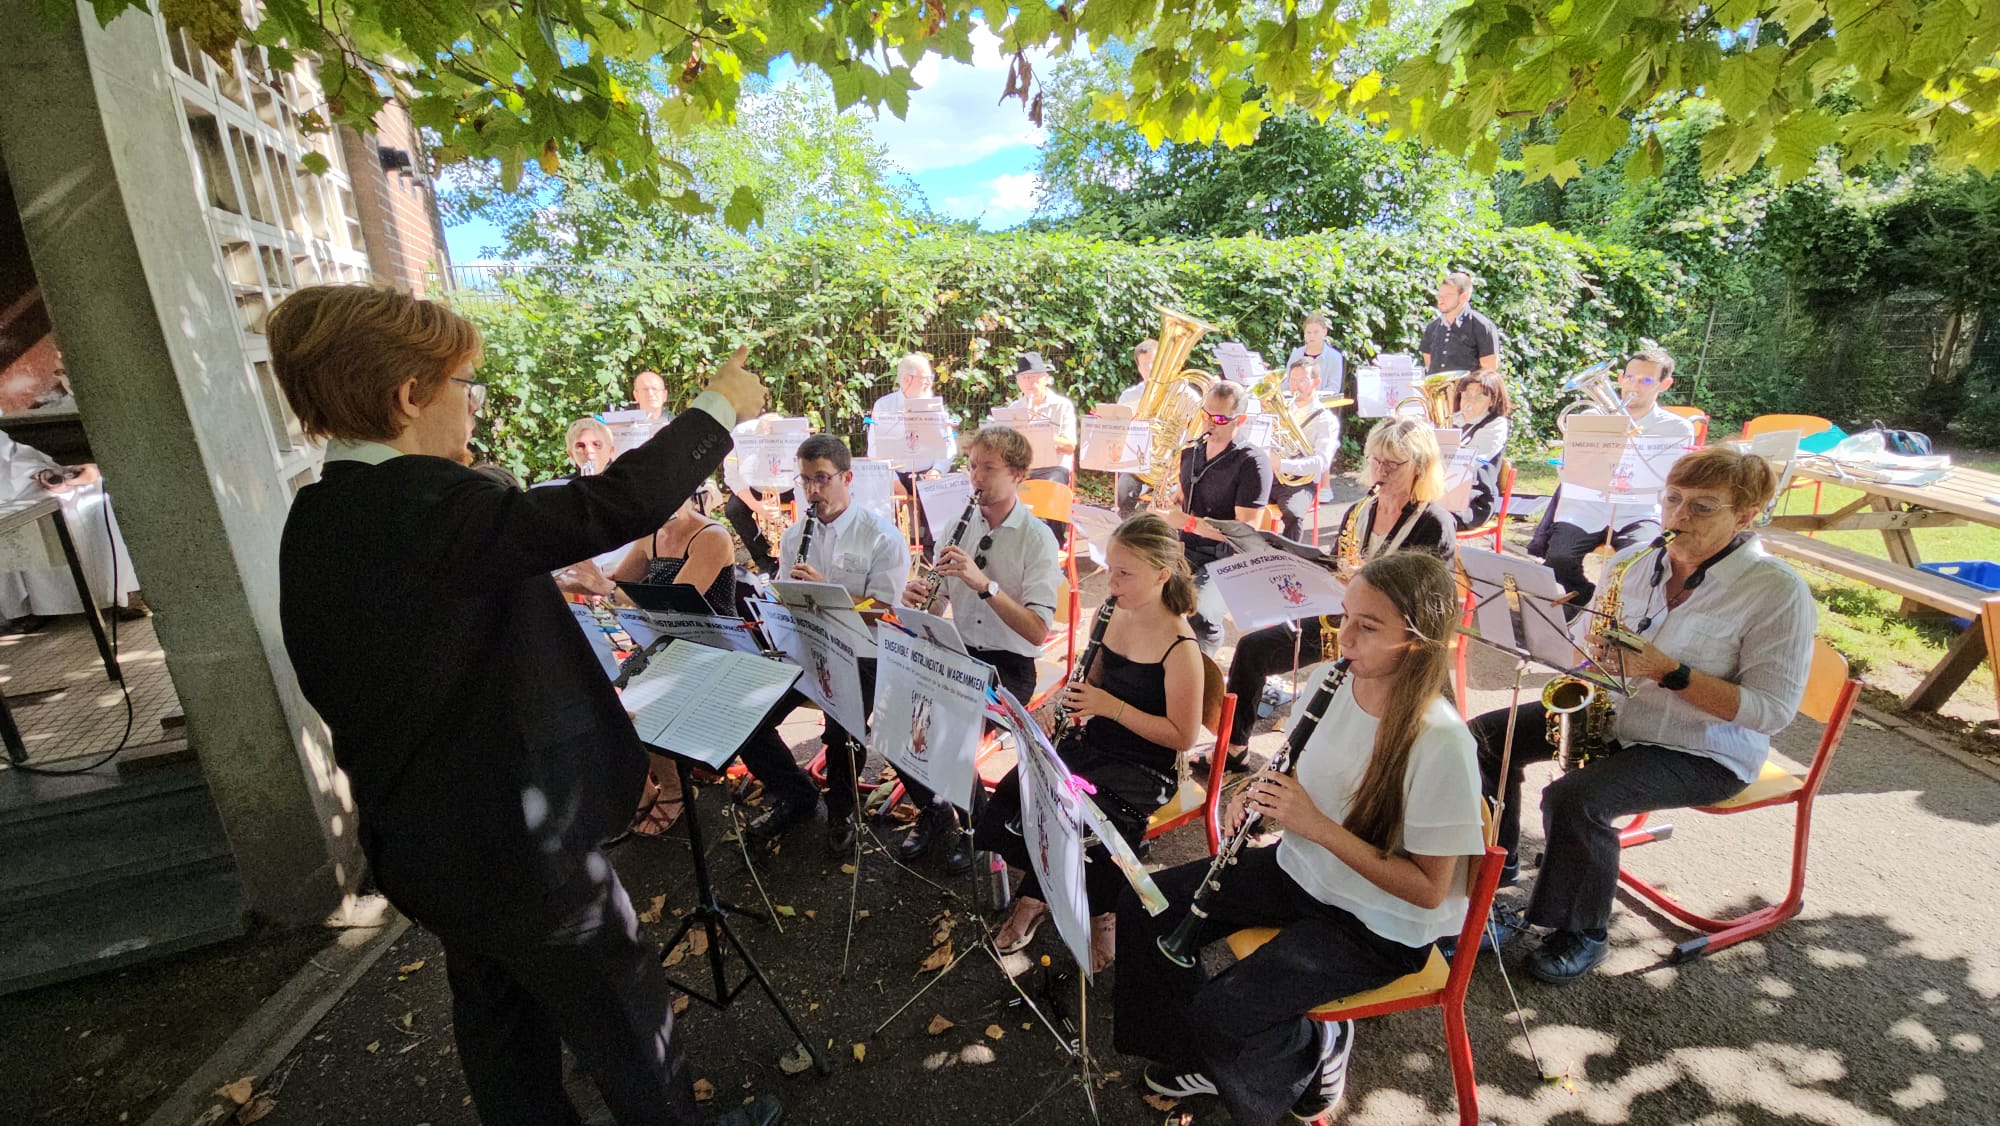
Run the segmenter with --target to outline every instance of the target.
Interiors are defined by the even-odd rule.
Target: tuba
[[[1201,432],[1200,404],[1216,378],[1206,373],[1182,369],[1198,340],[1214,327],[1164,307],[1157,307],[1163,318],[1158,344],[1133,416],[1152,422],[1150,443],[1146,467],[1135,475],[1150,488],[1155,500],[1169,500],[1178,482],[1181,449]],[[1195,403],[1190,408],[1187,392],[1192,392]]]
[[[1276,371],[1266,375],[1251,387],[1249,393],[1258,400],[1266,413],[1273,415],[1276,421],[1275,437],[1276,447],[1272,452],[1272,461],[1313,456],[1315,451],[1284,393],[1281,376]],[[1282,484],[1293,487],[1314,484],[1316,479],[1306,476],[1278,473],[1275,478]]]
[[[1451,389],[1458,379],[1469,373],[1461,370],[1428,374],[1415,385],[1415,393],[1398,402],[1392,412],[1395,417],[1411,417],[1427,421],[1433,428],[1446,429],[1452,426],[1453,409]]]
[[[1562,390],[1577,393],[1580,397],[1565,406],[1558,415],[1557,424],[1559,433],[1564,431],[1568,420],[1572,415],[1585,412],[1624,416],[1637,432],[1636,421],[1631,419],[1610,362],[1605,360],[1568,378],[1562,385]]]

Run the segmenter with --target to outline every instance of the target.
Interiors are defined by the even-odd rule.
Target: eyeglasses
[[[839,477],[839,474],[831,474],[821,473],[809,476],[803,475],[795,475],[794,480],[797,485],[803,487],[813,487],[824,489]]]
[[[463,384],[468,388],[467,395],[469,405],[474,414],[483,414],[487,399],[488,388],[485,383],[458,377],[448,377],[451,381]]]
[[[1662,496],[1662,512],[1680,508],[1696,518],[1706,518],[1725,510],[1734,509],[1734,505],[1701,498],[1689,498],[1677,492],[1668,491]]]
[[[1218,426],[1227,424],[1240,416],[1234,414],[1205,412],[1208,419]]]
[[[1647,376],[1620,376],[1621,380],[1627,382],[1644,387],[1649,387],[1661,382],[1657,377]]]
[[[1411,463],[1408,459],[1400,460],[1386,458],[1379,455],[1369,455],[1367,460],[1379,470],[1391,473],[1398,471]]]

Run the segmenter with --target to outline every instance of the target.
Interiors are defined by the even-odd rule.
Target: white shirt
[[[1505,416],[1488,416],[1479,429],[1462,440],[1471,447],[1480,463],[1489,463],[1498,458],[1504,450],[1511,431],[1511,419]],[[1463,430],[1468,424],[1463,413],[1452,415],[1452,425]]]
[[[1396,855],[1473,856],[1483,853],[1484,839],[1480,810],[1480,780],[1473,737],[1455,709],[1441,698],[1432,700],[1410,754],[1404,778],[1405,821],[1391,849]],[[1460,931],[1468,908],[1465,860],[1459,861],[1440,906],[1426,909],[1385,891],[1318,844],[1286,832],[1277,848],[1278,865],[1316,899],[1348,911],[1379,935],[1415,948]],[[1378,723],[1355,702],[1350,686],[1337,694],[1298,757],[1296,776],[1321,812],[1336,822],[1344,822],[1373,751]],[[1305,708],[1295,710],[1293,727],[1304,717]]]
[[[870,419],[877,419],[904,414],[905,395],[899,390],[885,395],[877,399],[870,410]],[[949,472],[955,459],[953,454],[948,452],[943,460],[926,465],[913,466],[913,473],[924,473],[934,470],[940,474]],[[955,423],[951,429],[947,448],[949,452],[957,450],[957,429]]]
[[[1662,745],[1725,764],[1746,784],[1756,779],[1769,753],[1770,738],[1790,723],[1802,701],[1812,656],[1818,610],[1807,585],[1789,566],[1769,554],[1755,535],[1711,569],[1683,604],[1670,610],[1665,603],[1665,573],[1654,583],[1654,557],[1639,561],[1625,573],[1620,606],[1620,620],[1674,659],[1738,685],[1740,698],[1737,719],[1729,722],[1693,706],[1678,694],[1649,681],[1637,681],[1633,696],[1617,701],[1612,734],[1620,743]],[[1614,555],[1605,572],[1645,550],[1641,543]],[[1581,615],[1574,626],[1581,637],[1593,616]],[[1600,601],[1610,593],[1602,583],[1597,596]],[[1650,616],[1648,628],[1641,630],[1638,623]]]
[[[1018,397],[1009,403],[1010,407],[1031,409],[1035,419],[1048,419],[1054,423],[1056,441],[1074,446],[1078,438],[1078,415],[1073,401],[1050,390],[1045,396],[1042,403],[1031,408],[1025,397]],[[1074,451],[1059,455],[1059,465],[1074,470]]]
[[[1617,529],[1642,521],[1657,521],[1661,514],[1657,494],[1644,499],[1611,501],[1598,491],[1565,484],[1562,490],[1556,519],[1586,532],[1600,532],[1608,528]],[[1651,413],[1635,420],[1642,435],[1660,437],[1677,436],[1685,438],[1691,448],[1694,436],[1692,421],[1656,405]]]
[[[1339,422],[1337,413],[1331,409],[1315,406],[1308,409],[1301,426],[1313,451],[1309,456],[1279,459],[1275,468],[1278,474],[1309,477],[1316,481],[1325,476],[1334,461],[1339,442]]]
[[[978,546],[990,530],[993,538],[982,569],[1009,596],[1034,611],[1045,626],[1052,624],[1061,576],[1061,553],[1052,532],[1019,501],[997,527],[988,527],[983,510],[975,508],[960,546],[977,557]],[[1042,649],[1007,625],[989,600],[980,599],[978,590],[956,579],[945,578],[945,590],[954,623],[968,647],[1006,651],[1032,657]]]
[[[907,582],[910,565],[909,547],[897,528],[877,513],[852,503],[829,524],[822,524],[815,530],[806,562],[820,572],[827,581],[842,586],[857,603],[869,597],[886,606],[894,606]],[[779,576],[787,575],[797,559],[798,547],[807,519],[812,519],[810,506],[802,506],[803,516],[785,531],[781,537]]]

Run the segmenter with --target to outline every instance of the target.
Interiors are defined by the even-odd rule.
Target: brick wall
[[[374,280],[423,297],[432,271],[448,277],[448,263],[437,209],[432,171],[406,111],[393,101],[375,118],[376,132],[366,135],[342,126],[339,132]],[[391,160],[408,162],[385,169],[385,155]]]

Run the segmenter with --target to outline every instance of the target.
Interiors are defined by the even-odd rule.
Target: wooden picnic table
[[[1913,710],[1936,711],[1976,669],[1989,652],[2000,652],[2000,597],[1918,568],[1922,560],[1913,532],[1917,529],[1973,524],[2000,529],[2000,475],[1956,466],[1944,479],[1924,485],[1902,485],[1847,476],[1823,461],[1801,462],[1795,470],[1796,478],[1861,490],[1862,496],[1831,512],[1777,515],[1763,537],[1771,551],[1854,579],[1902,597],[1902,613],[1938,612],[1972,621],[1905,702]],[[1889,556],[1886,560],[1808,536],[1806,532],[1870,530],[1880,532]],[[1996,667],[1996,688],[2000,688],[2000,667]]]

